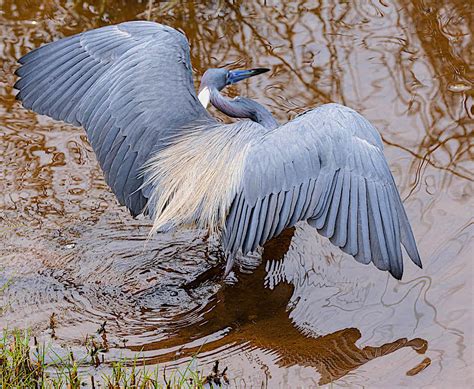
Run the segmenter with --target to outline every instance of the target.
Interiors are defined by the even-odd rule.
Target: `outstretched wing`
[[[193,83],[188,43],[184,35],[169,27],[152,22],[136,21],[101,28],[59,40],[41,47],[27,54],[19,60],[21,66],[15,73],[22,78],[14,85],[19,91],[17,97],[25,107],[59,120],[84,127],[104,173],[106,180],[122,205],[126,205],[134,216],[141,213],[149,196],[146,188],[140,189],[143,181],[139,174],[142,166],[153,152],[162,146],[168,137],[176,135],[189,122],[212,120],[197,99]]]
[[[292,121],[264,135],[262,140],[253,145],[246,160],[241,187],[235,198],[226,223],[223,242],[231,262],[236,252],[240,250],[244,253],[254,250],[285,229],[302,220],[306,220],[333,243],[362,263],[373,262],[378,269],[390,271],[393,276],[400,279],[403,272],[401,242],[405,247],[413,262],[422,267],[414,237],[392,175],[383,154],[382,141],[376,129],[364,118],[352,109],[336,104],[327,104],[299,116]]]

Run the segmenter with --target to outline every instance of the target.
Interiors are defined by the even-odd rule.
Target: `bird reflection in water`
[[[289,314],[288,304],[296,287],[286,282],[281,282],[273,288],[266,287],[267,269],[269,263],[283,260],[291,245],[296,228],[290,228],[265,244],[262,254],[262,263],[255,269],[250,272],[242,272],[238,273],[239,281],[231,285],[224,285],[201,311],[203,316],[197,321],[191,323],[185,315],[176,317],[179,330],[167,339],[142,346],[129,347],[134,351],[153,351],[174,349],[184,344],[197,346],[178,349],[188,355],[211,353],[231,345],[238,346],[238,350],[258,348],[275,356],[277,365],[282,367],[301,366],[314,368],[320,373],[319,385],[327,384],[342,377],[372,360],[392,353],[403,348],[412,348],[417,354],[424,354],[428,347],[427,341],[420,338],[401,338],[377,347],[368,346],[361,348],[355,344],[362,337],[358,328],[345,328],[323,336],[308,336],[298,329]],[[147,363],[159,363],[171,360],[175,357],[175,351],[169,352],[150,358]],[[429,358],[425,358],[420,364],[409,370],[407,374],[413,375],[418,373],[430,364]],[[201,345],[201,340],[218,333],[225,333]]]

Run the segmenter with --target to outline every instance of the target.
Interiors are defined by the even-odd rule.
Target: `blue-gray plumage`
[[[422,266],[410,225],[388,165],[384,157],[382,141],[376,129],[364,118],[352,109],[336,104],[327,104],[311,110],[280,126],[265,107],[243,96],[230,101],[219,93],[225,86],[267,71],[263,69],[242,70],[210,69],[203,75],[198,96],[194,91],[188,43],[184,35],[169,27],[151,22],[136,21],[96,29],[48,44],[27,54],[19,60],[17,97],[25,107],[59,120],[84,127],[109,185],[119,200],[134,215],[146,212],[154,219],[153,231],[163,231],[189,224],[212,229],[221,235],[223,247],[227,255],[227,273],[231,268],[236,254],[251,252],[288,227],[305,220],[333,243],[362,263],[370,263],[400,279],[403,271],[401,243],[415,264]],[[218,123],[205,109],[209,102],[228,116],[252,119],[229,124]]]

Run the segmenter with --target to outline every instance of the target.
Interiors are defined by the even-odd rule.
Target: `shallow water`
[[[472,61],[472,13],[468,1],[340,2],[287,2],[199,3],[172,1],[149,6],[149,2],[117,1],[5,1],[1,2],[0,149],[0,286],[8,284],[0,294],[0,326],[30,327],[46,341],[51,336],[50,317],[55,313],[55,343],[74,348],[105,321],[111,348],[106,357],[108,361],[139,352],[151,363],[182,364],[198,351],[200,364],[206,369],[216,358],[230,368],[230,381],[238,387],[312,387],[329,384],[333,387],[468,387],[473,384],[473,171],[473,79],[469,66]],[[83,131],[22,109],[14,99],[15,59],[43,43],[98,26],[138,18],[155,20],[183,30],[189,38],[196,83],[207,67],[271,67],[271,73],[229,90],[230,95],[241,94],[253,97],[270,108],[281,122],[310,107],[333,101],[355,108],[375,124],[383,136],[386,154],[408,212],[425,266],[422,270],[407,262],[403,281],[397,281],[369,266],[363,266],[340,252],[305,224],[299,225],[268,244],[252,262],[261,258],[261,263],[253,272],[243,265],[235,284],[224,284],[216,277],[184,287],[219,261],[217,246],[206,243],[203,231],[183,231],[146,240],[150,222],[132,219],[117,203],[104,182],[98,164]]]

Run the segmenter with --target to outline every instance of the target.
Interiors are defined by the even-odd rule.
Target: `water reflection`
[[[27,325],[42,334],[53,312],[57,314],[57,340],[69,346],[81,343],[87,333],[93,333],[106,319],[112,348],[107,358],[114,359],[141,349],[148,360],[179,364],[198,349],[205,363],[222,358],[235,375],[256,387],[267,380],[270,387],[294,385],[314,386],[332,381],[334,386],[469,386],[472,357],[472,267],[473,233],[471,215],[473,189],[472,78],[469,53],[472,42],[469,2],[458,0],[429,1],[359,2],[267,1],[155,2],[125,1],[8,0],[1,2],[0,143],[0,285],[12,280],[10,287],[0,295],[0,305],[8,307],[0,318],[1,326]],[[307,108],[333,100],[358,109],[380,129],[390,165],[402,193],[424,261],[423,272],[408,267],[401,283],[345,257],[304,225],[270,243],[263,252],[262,264],[251,273],[244,269],[235,285],[224,285],[212,278],[191,288],[182,287],[216,265],[219,256],[198,231],[182,231],[171,236],[160,235],[147,243],[148,221],[130,219],[106,187],[94,155],[82,131],[21,109],[13,94],[15,59],[45,42],[91,28],[138,18],[148,18],[182,29],[189,38],[197,83],[205,68],[225,65],[235,67],[270,66],[273,73],[228,92],[247,95],[268,106],[282,123]],[[426,360],[416,353],[426,351]]]
[[[324,385],[342,377],[375,358],[379,358],[405,347],[410,347],[418,353],[422,354],[426,352],[428,345],[426,340],[418,338],[410,339],[402,338],[375,347],[369,346],[360,348],[355,344],[361,339],[361,332],[356,328],[345,328],[323,336],[298,330],[297,328],[304,325],[307,318],[300,315],[289,317],[288,301],[294,296],[295,284],[271,281],[271,286],[268,278],[274,278],[275,261],[282,262],[290,247],[295,228],[286,231],[265,245],[262,256],[263,264],[249,274],[240,274],[238,283],[231,286],[224,286],[201,310],[203,315],[191,322],[185,317],[180,320],[177,333],[165,340],[132,347],[136,351],[144,351],[148,355],[158,353],[160,357],[151,357],[149,362],[159,363],[173,358],[176,347],[185,344],[199,344],[184,350],[191,355],[200,352],[209,354],[230,344],[234,345],[234,352],[241,352],[242,346],[248,349],[259,348],[274,355],[277,366],[288,367],[296,365],[315,368],[320,374],[319,385]],[[311,309],[315,315],[322,315],[324,310],[318,310],[310,303],[300,299],[293,302],[291,310],[295,310],[297,305],[303,305],[304,310]],[[305,298],[311,300],[329,286],[313,285],[312,293],[305,293]],[[201,342],[195,340],[213,338],[211,341]],[[293,268],[294,274],[302,270]],[[174,350],[163,354],[162,350]],[[350,310],[350,303],[344,307]]]

